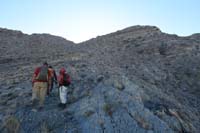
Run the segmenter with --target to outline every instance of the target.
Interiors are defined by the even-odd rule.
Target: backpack
[[[69,86],[71,83],[70,78],[68,74],[64,74],[63,77],[63,85],[65,86]]]
[[[36,78],[36,80],[38,80],[47,81],[48,71],[48,67],[46,66],[42,66],[40,69],[39,73]]]

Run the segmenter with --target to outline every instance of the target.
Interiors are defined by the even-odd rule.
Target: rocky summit
[[[55,36],[48,34],[36,34],[28,35],[18,31],[11,30],[0,28],[0,132],[15,132],[25,133],[48,132],[57,133],[70,132],[97,133],[126,132],[131,133],[135,132],[160,133],[180,132],[187,133],[200,133],[200,34],[195,34],[185,37],[164,33],[159,28],[152,26],[134,26],[116,32],[94,38],[90,40],[76,44],[61,37]],[[60,68],[65,67],[73,80],[68,90],[67,107],[62,110],[57,106],[59,102],[57,86],[55,86],[50,97],[46,97],[44,110],[36,110],[30,106],[32,90],[31,79],[35,68],[40,65],[45,61],[53,66],[58,74]]]

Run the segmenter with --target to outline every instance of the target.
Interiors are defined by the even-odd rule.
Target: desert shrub
[[[42,133],[50,133],[50,130],[46,122],[44,120],[41,124],[40,131]]]
[[[144,118],[139,115],[135,115],[134,117],[139,126],[147,130],[152,130],[152,125],[145,120]]]
[[[125,87],[123,83],[119,81],[115,80],[113,86],[117,89],[121,91],[125,89]]]
[[[113,108],[112,104],[106,103],[103,105],[103,108],[104,112],[110,116],[112,116],[113,112]]]
[[[84,115],[86,117],[88,117],[95,113],[94,111],[90,110],[89,110],[85,112]]]
[[[14,116],[11,116],[5,120],[5,127],[9,133],[19,133],[20,125],[20,123],[18,119]]]

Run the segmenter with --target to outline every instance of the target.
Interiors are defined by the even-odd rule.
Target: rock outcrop
[[[106,35],[102,36],[77,44],[59,37],[46,34],[40,34],[26,35],[21,32],[4,29],[0,29],[0,99],[1,97],[0,106],[0,130],[3,132],[13,131],[12,126],[20,132],[121,132],[200,132],[200,95],[199,91],[200,67],[200,37],[198,33],[187,37],[181,37],[161,32],[157,27],[149,26],[134,26]],[[45,108],[41,111],[35,110],[30,107],[31,87],[30,81],[34,68],[42,63],[43,61],[47,61],[58,71],[60,67],[64,66],[72,77],[72,84],[69,89],[68,105],[66,109],[61,110],[56,106],[59,103],[57,91],[55,87],[51,97],[46,98]]]

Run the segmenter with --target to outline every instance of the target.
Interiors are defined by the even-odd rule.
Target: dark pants
[[[51,78],[51,82],[50,91],[51,92],[54,86],[54,78]]]
[[[54,78],[51,78],[51,83],[49,87],[48,88],[47,95],[51,94],[49,93],[52,92],[54,84]]]

